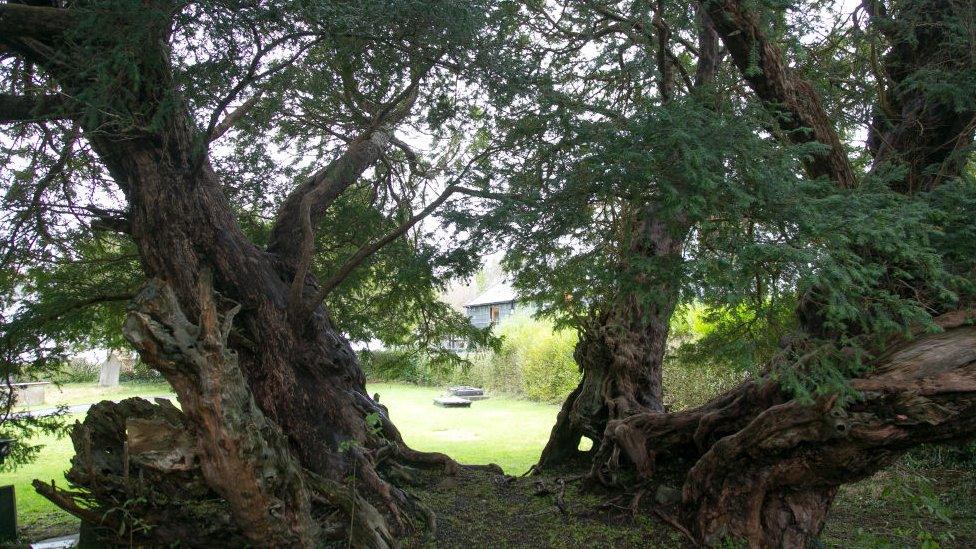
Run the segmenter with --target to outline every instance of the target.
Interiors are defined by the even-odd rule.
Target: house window
[[[493,323],[497,322],[500,318],[501,310],[499,306],[490,306],[490,321]]]

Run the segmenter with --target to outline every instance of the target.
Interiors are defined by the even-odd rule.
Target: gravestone
[[[15,490],[13,485],[0,486],[0,541],[5,542],[15,542],[17,539],[17,520]]]
[[[45,398],[46,386],[51,383],[42,381],[40,382],[32,382],[12,383],[11,385],[14,390],[14,400],[17,405],[28,406],[40,405],[45,403]]]
[[[472,401],[465,398],[454,396],[442,396],[434,399],[434,403],[435,405],[447,408],[466,408],[471,407]]]
[[[114,387],[119,385],[119,380],[122,363],[113,351],[110,351],[106,359],[100,366],[99,385],[103,387]]]
[[[488,396],[484,394],[484,390],[480,388],[469,386],[455,386],[447,388],[450,395],[473,401],[477,400],[481,400],[489,398]]]

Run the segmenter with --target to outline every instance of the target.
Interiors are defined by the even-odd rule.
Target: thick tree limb
[[[208,142],[212,142],[223,136],[251,111],[260,99],[263,94],[259,91],[235,109],[229,113],[214,126],[208,137]]]
[[[740,0],[715,0],[704,3],[707,13],[736,65],[758,97],[780,116],[779,124],[792,142],[799,144],[818,142],[826,147],[826,152],[814,154],[803,163],[810,177],[828,177],[844,188],[852,188],[856,183],[856,178],[843,145],[813,86],[788,66],[778,46],[765,35],[758,14]]]
[[[54,95],[48,95],[37,97],[24,96],[5,94],[0,94],[0,124],[5,123],[59,119],[69,118],[70,114],[62,97]]]
[[[641,479],[653,479],[658,466],[673,466],[680,461],[693,463],[686,477],[680,514],[700,542],[708,544],[728,535],[745,538],[755,547],[801,546],[818,534],[837,487],[869,476],[911,448],[923,443],[963,440],[976,434],[976,328],[968,324],[973,313],[963,310],[937,318],[945,333],[919,334],[914,340],[895,342],[873,362],[872,372],[851,382],[862,398],[839,408],[834,397],[822,397],[809,405],[793,399],[771,378],[751,381],[699,408],[673,414],[643,413],[610,423],[593,471],[602,482],[615,483],[617,470],[629,464]]]
[[[60,8],[34,6],[10,3],[0,3],[0,36],[23,38],[30,38],[45,41],[60,35],[69,28],[73,22],[73,15],[69,10]]]
[[[277,255],[287,265],[297,267],[303,256],[303,245],[307,240],[308,229],[314,230],[325,214],[329,206],[371,166],[378,160],[388,141],[386,133],[375,132],[351,142],[341,156],[314,174],[290,193],[280,208],[271,233],[268,251]]]

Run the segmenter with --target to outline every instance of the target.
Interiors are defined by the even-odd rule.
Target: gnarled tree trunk
[[[414,508],[405,495],[380,476],[380,463],[392,461],[452,469],[456,464],[444,455],[419,453],[408,449],[384,409],[367,395],[363,373],[350,346],[320,303],[305,303],[304,296],[317,288],[315,278],[297,269],[296,247],[280,245],[268,251],[259,248],[244,235],[202,145],[209,139],[196,130],[169,71],[166,22],[160,28],[139,29],[150,37],[129,71],[139,73],[137,84],[120,74],[117,85],[125,87],[108,109],[99,108],[83,117],[82,130],[128,201],[126,228],[136,246],[146,276],[157,281],[136,304],[126,334],[138,347],[147,364],[163,373],[177,391],[188,424],[201,438],[202,473],[209,486],[228,501],[246,536],[259,545],[313,546],[319,534],[310,513],[311,484],[342,483],[355,476],[359,493],[383,515],[371,547],[395,544],[385,530],[397,532],[407,527],[401,510]],[[90,61],[79,57],[64,35],[76,22],[73,10],[0,4],[0,39],[4,46],[44,68],[62,87],[67,97],[84,97],[92,84],[76,70]],[[290,243],[316,225],[329,202],[367,169],[385,140],[368,135],[354,142],[342,157],[296,188],[277,220],[273,234]],[[217,318],[229,309],[226,302],[240,308],[221,325]],[[366,415],[381,418],[378,431],[366,425]],[[169,13],[169,6],[157,6],[161,13]]]
[[[588,466],[587,457],[599,447],[608,421],[620,419],[639,412],[664,410],[662,395],[662,369],[672,315],[678,298],[676,285],[654,282],[651,275],[640,272],[628,279],[606,312],[593,315],[581,331],[574,357],[583,374],[580,384],[564,402],[548,441],[535,468],[539,470],[582,461]],[[653,208],[647,208],[630,241],[629,258],[642,267],[625,266],[630,270],[639,270],[653,260],[658,268],[671,268],[680,263],[682,246],[687,233],[686,227],[674,228],[657,216]],[[590,452],[578,450],[582,437],[589,438],[593,444]]]
[[[909,449],[923,443],[965,440],[976,432],[976,337],[971,313],[957,311],[936,319],[947,331],[879,348],[870,374],[850,381],[862,398],[839,406],[835,397],[823,397],[810,404],[794,400],[771,376],[751,381],[697,409],[673,414],[644,412],[609,421],[594,459],[590,478],[608,486],[632,490],[660,481],[661,471],[683,478],[682,499],[674,511],[698,543],[714,544],[729,536],[746,540],[751,547],[803,547],[816,540],[838,486],[867,477]],[[969,110],[954,112],[951,105],[913,85],[908,75],[926,70],[930,62],[957,72],[972,71],[972,37],[953,33],[950,18],[972,13],[972,3],[935,1],[903,7],[897,14],[875,14],[888,29],[901,24],[886,62],[893,97],[876,120],[870,149],[875,156],[874,171],[893,164],[908,167],[904,182],[893,182],[892,188],[907,193],[930,189],[960,174],[960,159],[972,142],[976,116]],[[842,189],[858,184],[846,153],[812,86],[787,65],[775,42],[766,39],[756,7],[734,0],[723,0],[704,4],[731,56],[756,94],[778,113],[787,138],[796,143],[821,142],[824,151],[805,159],[805,168],[812,177],[830,177]],[[819,311],[802,311],[801,323],[814,336],[831,337],[818,328]],[[926,280],[909,290],[924,293]]]
[[[681,211],[666,217],[660,205],[652,204],[636,208],[635,220],[627,237],[625,257],[621,259],[620,292],[604,311],[595,312],[582,328],[574,357],[582,373],[582,381],[563,404],[547,443],[534,469],[538,471],[568,464],[589,466],[593,455],[602,443],[607,422],[645,411],[659,412],[665,409],[663,395],[663,365],[670,329],[670,322],[679,298],[679,286],[666,281],[670,278],[662,273],[681,269],[683,245],[692,226]],[[694,87],[700,91],[714,82],[721,58],[718,36],[707,14],[700,7],[697,11],[699,26],[699,56]],[[669,101],[673,92],[671,60],[667,54],[669,46],[666,25],[655,25],[657,56],[660,75],[659,87],[662,98]],[[590,438],[593,447],[587,452],[578,450],[582,437]],[[650,265],[657,273],[646,272]],[[681,182],[675,182],[675,188],[681,189]]]
[[[947,331],[894,345],[874,362],[872,374],[851,381],[863,399],[838,407],[835,397],[823,397],[810,404],[792,400],[771,378],[749,382],[699,408],[673,414],[641,413],[608,425],[605,444],[595,462],[594,476],[611,487],[621,482],[614,472],[633,470],[641,481],[653,481],[658,468],[688,463],[678,514],[698,540],[709,545],[727,537],[743,538],[753,547],[802,547],[818,536],[838,486],[865,478],[886,466],[909,449],[922,443],[964,440],[976,434],[976,327],[971,325],[973,314],[953,313],[938,319]]]

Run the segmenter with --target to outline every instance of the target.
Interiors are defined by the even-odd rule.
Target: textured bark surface
[[[242,231],[202,145],[208,139],[196,130],[168,70],[165,22],[160,28],[139,29],[153,37],[128,71],[139,73],[138,85],[120,75],[117,85],[134,87],[108,101],[112,105],[85,116],[81,129],[127,199],[127,229],[137,248],[145,276],[158,280],[156,296],[140,302],[129,321],[129,335],[150,365],[165,373],[179,394],[189,425],[209,442],[201,447],[204,477],[214,491],[227,499],[250,540],[259,545],[312,545],[316,536],[314,521],[309,519],[309,486],[315,484],[317,493],[332,492],[331,503],[362,515],[370,505],[383,514],[367,519],[382,529],[400,530],[409,527],[404,512],[424,514],[406,495],[382,478],[378,467],[404,463],[449,470],[456,464],[445,456],[408,450],[384,409],[369,398],[356,356],[322,305],[309,306],[300,317],[295,315],[291,290],[317,286],[314,278],[296,275],[293,249],[282,245],[266,251],[253,244]],[[92,82],[80,81],[76,67],[85,65],[59,35],[74,22],[71,10],[0,5],[0,43],[46,70],[69,96],[84,96]],[[293,244],[331,199],[364,170],[383,142],[376,133],[352,144],[346,153],[311,181],[299,185],[276,221],[275,234]],[[354,477],[365,506],[331,489]],[[214,333],[217,312],[226,313],[229,303],[241,306],[233,320]],[[379,431],[372,430],[364,419],[372,413],[382,419]],[[393,543],[384,535],[377,535],[365,546],[383,546]],[[215,296],[199,290],[211,278]],[[294,209],[296,205],[308,205],[308,216]]]
[[[165,399],[157,399],[156,405],[136,397],[117,403],[107,401],[94,405],[83,421],[76,424],[71,433],[75,453],[66,477],[77,490],[65,490],[52,483],[34,481],[34,488],[57,505],[92,525],[103,542],[129,546],[233,547],[242,546],[299,546],[305,541],[289,539],[289,531],[273,532],[271,538],[254,542],[254,532],[240,521],[241,511],[233,509],[230,501],[210,487],[212,479],[206,479],[205,463],[213,458],[207,455],[190,419]],[[302,474],[318,535],[311,545],[320,546],[325,542],[373,548],[396,546],[396,542],[385,528],[386,520],[372,505],[353,490],[304,470]],[[257,498],[250,513],[271,515],[258,518],[263,522],[278,519],[290,510],[279,508],[261,508]],[[277,471],[269,468],[265,483],[275,483]],[[263,457],[259,455],[243,455],[244,459],[258,461]],[[249,478],[242,481],[247,489]]]
[[[662,395],[662,368],[672,314],[678,298],[676,285],[656,283],[649,273],[637,272],[628,282],[606,312],[593,316],[581,332],[574,356],[583,374],[580,385],[566,398],[546,445],[535,468],[539,470],[572,463],[588,465],[588,458],[601,444],[608,421],[620,419],[639,412],[664,410]],[[628,256],[644,265],[653,260],[656,267],[666,269],[678,263],[687,229],[682,227],[675,228],[661,221],[651,209],[647,209],[635,229],[630,241]],[[578,449],[583,436],[594,442],[590,451],[584,453]]]
[[[82,422],[76,423],[70,434],[75,451],[66,477],[74,486],[85,489],[86,493],[61,491],[46,483],[47,496],[64,508],[76,504],[75,515],[81,510],[82,519],[97,527],[99,534],[108,539],[127,544],[131,540],[140,544],[152,542],[163,546],[175,543],[198,547],[221,545],[240,545],[248,543],[226,503],[209,486],[201,474],[199,452],[184,415],[168,401],[160,399],[154,404],[140,398],[131,398],[117,403],[106,401],[93,406]]]
[[[964,440],[976,434],[976,328],[970,324],[971,315],[959,313],[939,318],[946,331],[894,345],[875,361],[872,374],[851,382],[863,398],[841,407],[832,396],[809,404],[790,399],[771,379],[749,382],[699,408],[674,414],[645,413],[609,423],[605,443],[595,462],[594,477],[608,485],[620,485],[623,471],[633,471],[643,482],[652,480],[660,467],[680,467],[686,476],[678,512],[686,526],[701,543],[713,544],[730,535],[747,540],[751,547],[802,547],[818,536],[838,486],[868,477],[911,448],[923,443]]]
[[[125,336],[139,352],[143,361],[162,372],[176,392],[194,435],[199,442],[201,471],[208,484],[226,501],[237,522],[248,525],[245,532],[251,542],[260,546],[282,545],[311,546],[317,537],[317,524],[312,518],[309,494],[302,477],[301,469],[279,427],[268,420],[258,407],[248,389],[234,352],[227,347],[226,342],[238,305],[223,315],[218,314],[208,277],[203,276],[198,301],[201,307],[199,324],[190,323],[180,308],[174,293],[162,282],[155,280],[149,283],[134,300],[123,330]]]

